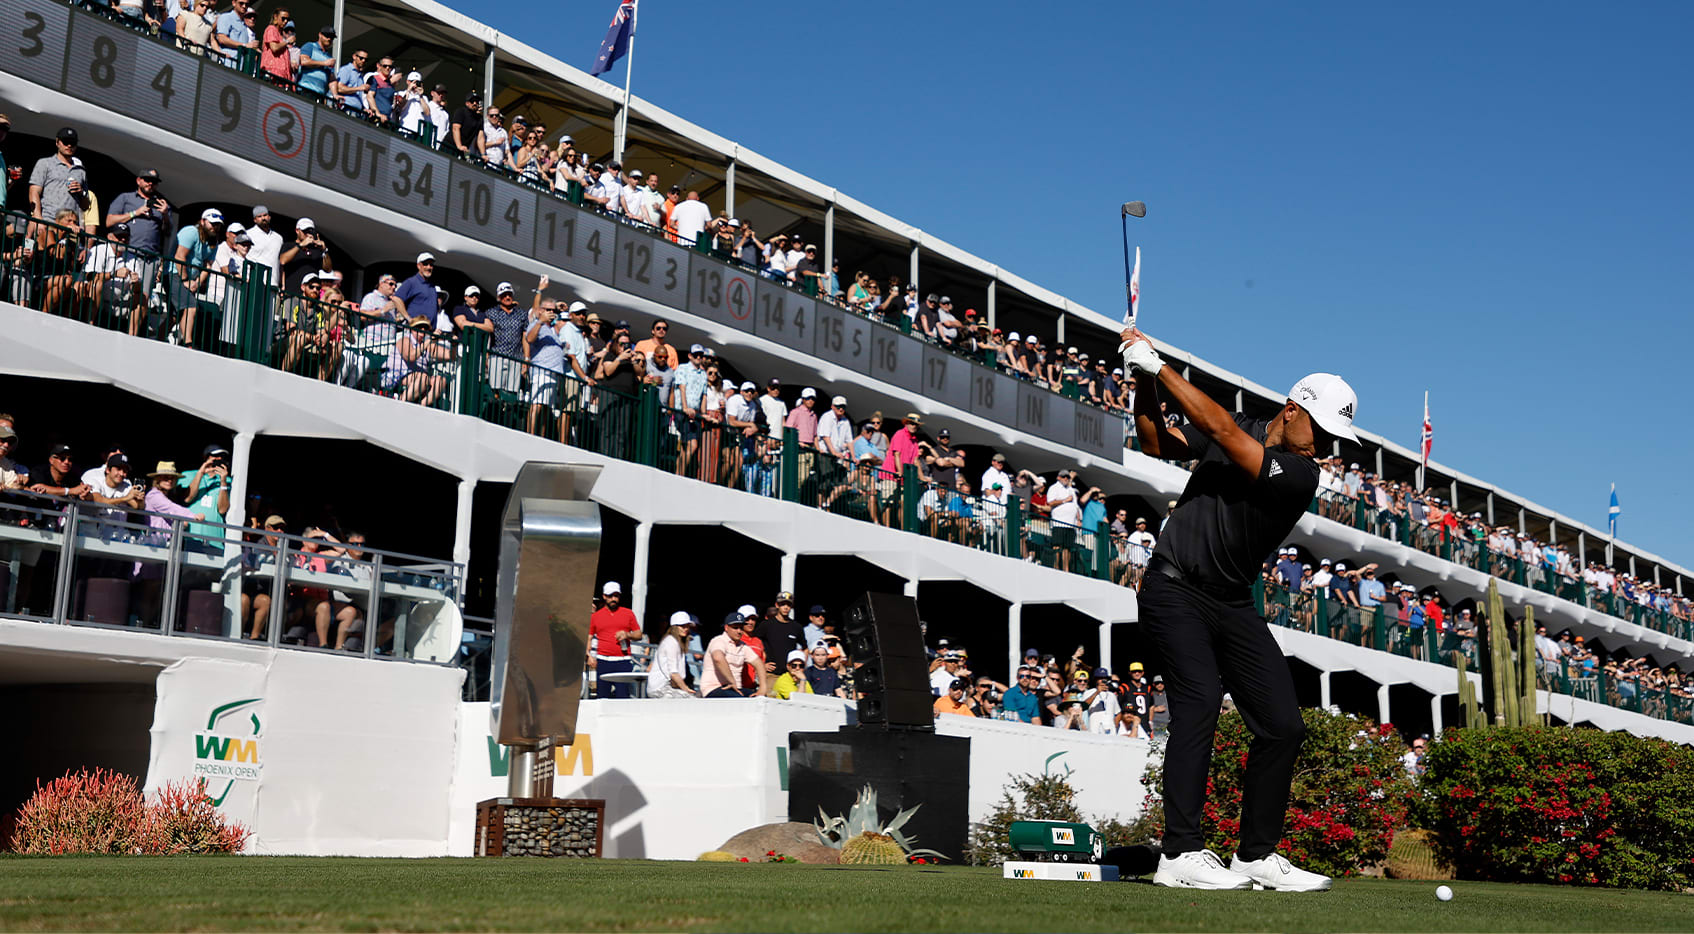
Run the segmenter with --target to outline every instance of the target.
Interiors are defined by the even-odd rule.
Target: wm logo
[[[214,734],[201,733],[196,735],[196,758],[245,763],[258,763],[258,740],[218,736]]]

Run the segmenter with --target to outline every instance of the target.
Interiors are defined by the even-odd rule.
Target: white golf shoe
[[[1184,853],[1174,858],[1161,855],[1153,880],[1154,885],[1170,887],[1180,887],[1211,890],[1244,890],[1253,888],[1253,881],[1250,877],[1225,867],[1219,857],[1211,851],[1203,849]]]
[[[1295,867],[1280,854],[1274,852],[1265,857],[1251,862],[1242,860],[1238,855],[1233,857],[1229,869],[1250,879],[1254,887],[1271,890],[1294,892],[1328,891],[1332,885],[1332,878]]]

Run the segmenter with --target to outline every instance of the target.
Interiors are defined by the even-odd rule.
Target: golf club
[[[1139,218],[1146,217],[1146,204],[1141,201],[1124,202],[1121,207],[1120,224],[1122,231],[1126,285],[1126,323],[1131,327],[1135,327],[1135,287],[1130,263],[1127,236],[1127,217],[1132,216]]]

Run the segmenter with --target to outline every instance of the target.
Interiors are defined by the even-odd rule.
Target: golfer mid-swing
[[[1124,365],[1143,372],[1134,401],[1136,430],[1143,452],[1158,458],[1198,461],[1176,509],[1158,540],[1139,592],[1140,622],[1162,656],[1171,718],[1164,764],[1165,831],[1155,884],[1208,889],[1328,890],[1330,878],[1294,867],[1274,849],[1281,837],[1293,770],[1305,732],[1292,680],[1281,650],[1252,604],[1252,586],[1267,556],[1280,545],[1309,505],[1318,481],[1317,451],[1329,451],[1335,438],[1357,441],[1351,426],[1357,401],[1353,389],[1337,375],[1315,372],[1296,383],[1282,409],[1269,422],[1231,414],[1163,363],[1147,336],[1134,327],[1122,331]],[[1228,867],[1204,845],[1201,822],[1221,694],[1227,688],[1253,736],[1245,769],[1239,846]],[[1161,395],[1181,410],[1190,423],[1180,428],[1167,428],[1161,416]]]

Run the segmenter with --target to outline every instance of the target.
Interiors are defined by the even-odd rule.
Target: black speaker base
[[[915,847],[937,850],[954,863],[963,864],[969,829],[969,789],[970,739],[927,732],[846,726],[837,732],[796,732],[789,735],[789,821],[810,823],[818,819],[820,808],[828,817],[846,816],[866,784],[876,791],[878,816],[884,826],[901,811],[915,806],[919,809],[900,830],[909,838],[916,836]]]

